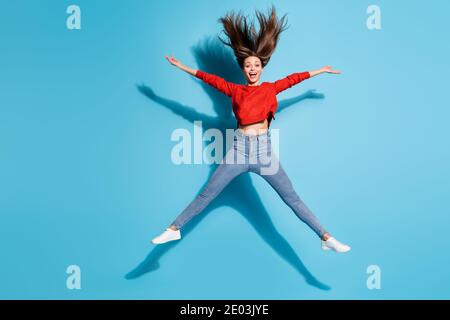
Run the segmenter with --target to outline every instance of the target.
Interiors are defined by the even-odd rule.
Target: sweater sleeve
[[[310,78],[310,74],[307,70],[306,72],[295,73],[291,74],[284,78],[276,81],[274,83],[276,94],[277,94],[309,78]]]
[[[204,72],[198,69],[195,75],[195,76],[218,90],[226,95],[231,97],[233,91],[235,87],[235,83],[229,82],[222,78],[213,74],[211,74]]]

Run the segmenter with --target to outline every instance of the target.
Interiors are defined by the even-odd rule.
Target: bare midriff
[[[257,135],[265,133],[268,129],[268,121],[266,118],[265,120],[258,122],[246,125],[240,125],[239,128],[240,129],[246,134],[251,135]]]

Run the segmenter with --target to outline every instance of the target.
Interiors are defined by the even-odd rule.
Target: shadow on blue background
[[[287,241],[275,228],[257,192],[254,187],[249,174],[244,174],[239,176],[228,185],[217,198],[210,203],[206,209],[188,223],[182,230],[183,238],[187,236],[205,216],[216,208],[224,206],[231,207],[243,215],[258,233],[264,241],[276,251],[278,255],[286,261],[302,275],[307,283],[323,290],[330,290],[331,287],[323,283],[314,276],[303,263],[299,256]],[[225,137],[225,129],[235,128],[236,121],[229,106],[229,98],[207,84],[200,82],[203,88],[207,93],[213,103],[213,108],[218,117],[213,117],[197,112],[195,108],[185,106],[178,102],[158,96],[151,88],[143,84],[136,86],[142,94],[190,122],[202,121],[202,126],[206,129],[215,128],[220,130]],[[231,82],[242,83],[244,77],[237,77],[243,74],[234,60],[234,56],[215,38],[207,38],[191,49],[195,59],[201,70],[218,75]],[[154,272],[160,267],[159,258],[179,243],[174,242],[156,246],[140,264],[124,277],[128,279],[135,279],[148,272]],[[277,113],[305,99],[324,99],[324,94],[316,93],[314,89],[296,97],[280,101]],[[211,165],[209,179],[217,165]]]

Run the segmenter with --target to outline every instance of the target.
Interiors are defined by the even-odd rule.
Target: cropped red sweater
[[[239,125],[247,125],[268,119],[270,127],[271,118],[275,119],[274,115],[276,111],[278,104],[276,97],[277,94],[310,77],[310,72],[293,73],[282,79],[272,82],[263,82],[257,86],[251,86],[229,82],[218,76],[197,70],[195,76],[223,93],[231,98],[233,111]]]

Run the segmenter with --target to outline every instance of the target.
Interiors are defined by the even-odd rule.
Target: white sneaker
[[[321,240],[321,246],[323,250],[334,250],[334,251],[342,253],[347,252],[351,250],[351,247],[340,242],[333,237],[331,237],[325,241],[323,240]]]
[[[171,228],[167,228],[162,234],[152,239],[152,243],[156,244],[160,244],[175,240],[177,240],[181,238],[181,234],[179,229],[177,230],[172,230]]]

